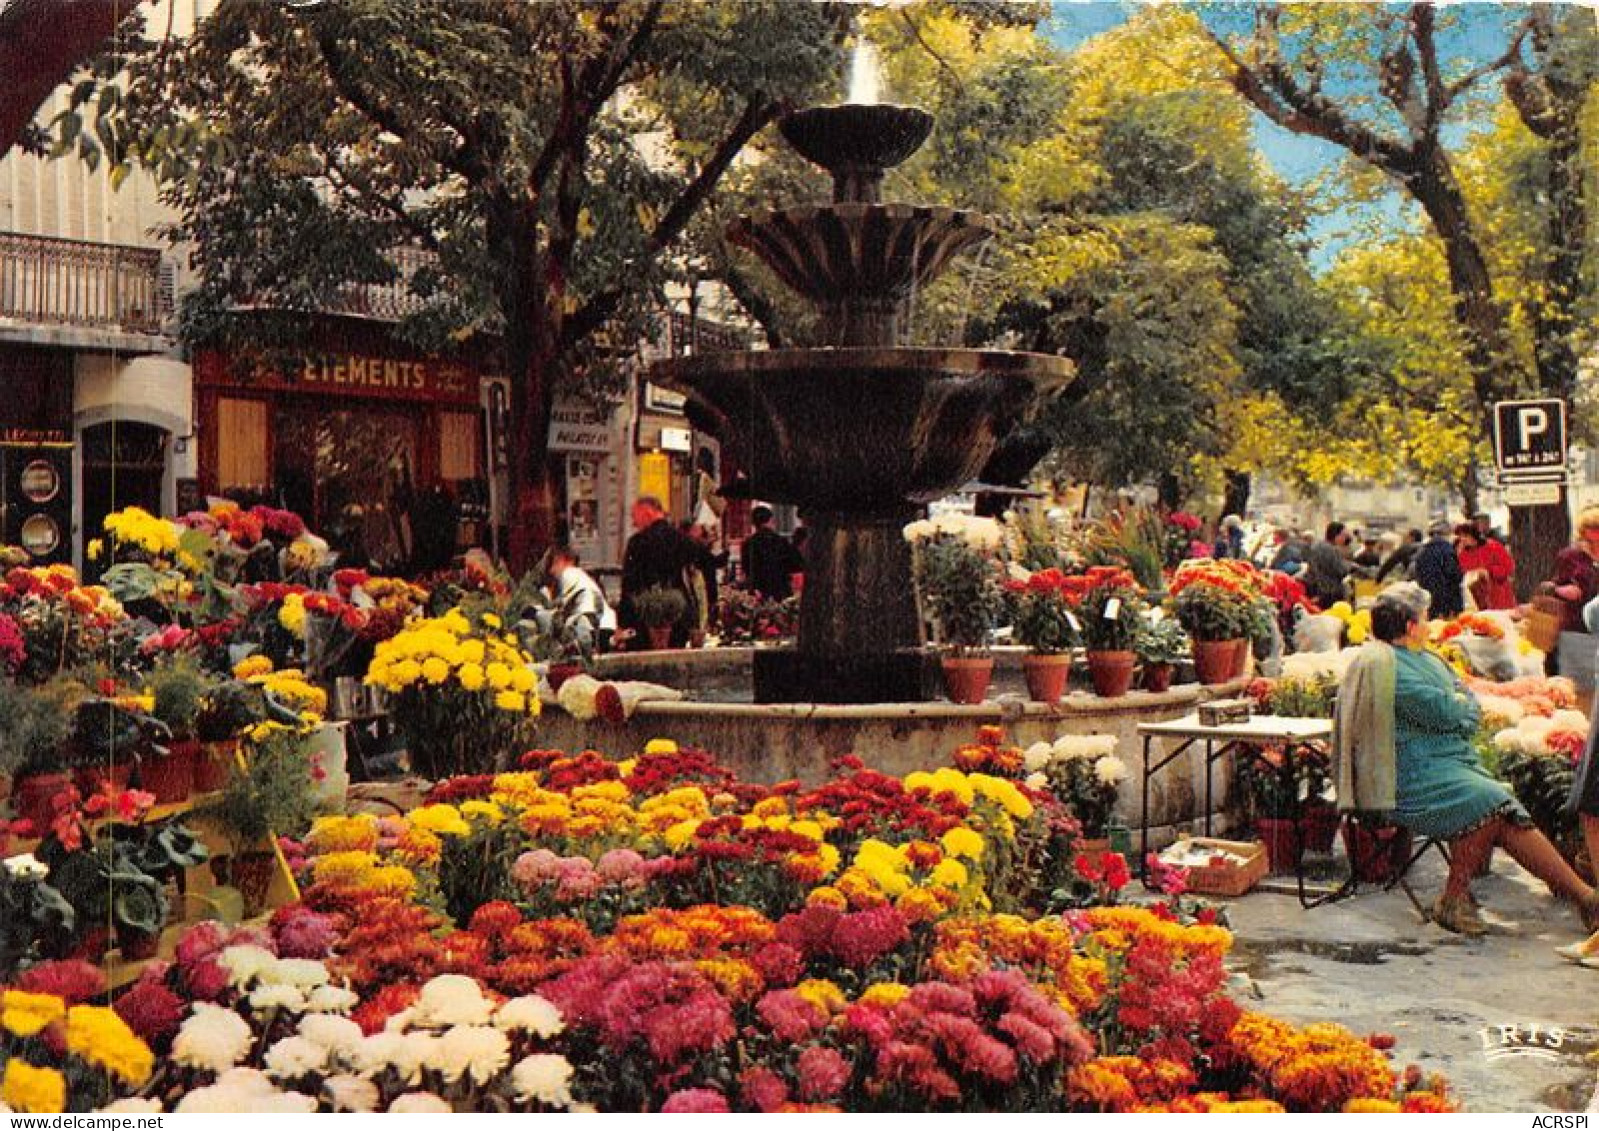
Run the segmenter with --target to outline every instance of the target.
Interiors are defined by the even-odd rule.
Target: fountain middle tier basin
[[[903,299],[936,277],[955,255],[988,239],[993,231],[977,213],[947,208],[904,204],[844,203],[828,205],[810,205],[755,213],[739,218],[727,229],[730,241],[755,253],[787,285],[812,300],[827,305],[872,298]]]
[[[717,436],[733,450],[761,499],[796,504],[804,510],[845,514],[894,514],[939,498],[973,478],[1001,439],[1032,416],[1043,396],[1064,387],[1074,376],[1074,363],[1063,357],[1006,351],[896,347],[715,353],[657,363],[650,378],[686,393],[694,422]]]

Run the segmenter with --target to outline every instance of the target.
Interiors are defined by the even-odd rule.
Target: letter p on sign
[[[1567,449],[1566,404],[1558,399],[1498,402],[1494,407],[1494,437],[1497,466],[1502,475],[1541,473],[1545,476],[1563,474],[1566,466]]]
[[[1545,434],[1549,427],[1549,414],[1543,407],[1522,407],[1517,410],[1519,437],[1518,448],[1531,449],[1533,442],[1533,438]]]

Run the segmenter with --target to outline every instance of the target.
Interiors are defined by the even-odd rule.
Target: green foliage
[[[1158,620],[1145,620],[1133,643],[1134,650],[1145,664],[1174,664],[1188,652],[1189,641],[1179,622],[1169,617],[1163,617]]]
[[[1260,705],[1263,713],[1275,716],[1301,718],[1332,718],[1338,682],[1335,678],[1323,675],[1304,679],[1286,678],[1274,681]]]
[[[278,728],[250,743],[241,767],[235,764],[220,797],[201,812],[218,823],[237,852],[254,850],[274,836],[299,836],[308,828],[315,814],[314,783],[306,738],[292,729]]]
[[[157,665],[146,678],[145,690],[154,697],[154,717],[166,726],[177,740],[194,738],[197,724],[214,682],[191,658],[176,658]]]
[[[1023,590],[1011,593],[1013,635],[1016,642],[1039,654],[1057,654],[1067,652],[1078,643],[1079,631],[1072,626],[1075,614],[1071,613],[1063,594],[1057,591],[1039,592]]]
[[[36,688],[0,678],[0,773],[16,775],[29,770],[46,771],[63,768],[70,763],[69,740],[72,734],[76,704],[84,694],[80,685],[60,679]]]
[[[42,957],[41,942],[69,938],[76,928],[77,912],[55,887],[38,877],[14,875],[10,869],[0,868],[0,978],[10,983],[22,967]]]
[[[687,600],[681,590],[668,586],[653,586],[645,589],[632,599],[634,611],[645,628],[661,628],[673,626],[682,619],[688,608]]]
[[[959,535],[939,533],[915,543],[915,574],[924,609],[932,621],[938,642],[952,646],[957,653],[987,647],[1003,608],[1003,598],[995,561]]]
[[[1143,629],[1143,596],[1138,589],[1129,585],[1095,585],[1086,592],[1080,607],[1082,630],[1085,647],[1092,651],[1132,651]]]
[[[1207,642],[1231,640],[1252,637],[1256,618],[1253,604],[1247,596],[1201,582],[1188,585],[1170,601],[1170,610],[1192,640]]]
[[[1537,754],[1506,748],[1498,755],[1498,776],[1510,785],[1517,798],[1527,809],[1537,827],[1571,860],[1579,850],[1582,840],[1576,815],[1565,808],[1572,787],[1574,768],[1568,757]]]
[[[218,681],[207,689],[202,707],[195,721],[196,736],[203,742],[225,742],[233,740],[254,724],[265,721],[268,713],[268,705],[263,690],[258,686],[234,679]]]
[[[1084,548],[1087,564],[1119,566],[1128,569],[1142,586],[1153,591],[1163,585],[1163,569],[1168,535],[1166,522],[1154,508],[1138,506],[1121,509],[1093,523],[1088,529]]]

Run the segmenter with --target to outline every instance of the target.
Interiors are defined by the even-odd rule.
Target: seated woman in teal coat
[[[1397,762],[1396,817],[1399,823],[1419,834],[1450,841],[1451,867],[1445,890],[1433,910],[1435,922],[1447,929],[1473,936],[1487,931],[1471,899],[1469,883],[1494,847],[1503,847],[1512,858],[1548,885],[1556,895],[1579,906],[1588,931],[1599,927],[1599,893],[1580,879],[1545,836],[1533,827],[1529,816],[1507,787],[1485,771],[1471,743],[1480,719],[1477,702],[1444,661],[1427,649],[1427,615],[1412,603],[1384,597],[1372,609],[1372,636],[1392,646],[1394,669],[1394,742]]]

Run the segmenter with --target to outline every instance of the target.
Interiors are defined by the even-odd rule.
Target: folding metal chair
[[[1344,813],[1344,821],[1355,825],[1375,839],[1392,839],[1378,837],[1378,830],[1406,836],[1407,842],[1402,861],[1393,867],[1392,874],[1383,880],[1365,882],[1386,892],[1396,887],[1402,890],[1423,922],[1431,921],[1429,911],[1416,894],[1408,879],[1411,869],[1429,851],[1437,850],[1447,867],[1451,861],[1447,842],[1439,838],[1423,837],[1418,841],[1387,814],[1356,811]],[[1338,888],[1321,894],[1307,895],[1304,883],[1303,868],[1299,869],[1299,895],[1302,906],[1311,908],[1340,901],[1356,895],[1361,888],[1360,867],[1352,854],[1349,860],[1349,875]],[[1345,842],[1360,841],[1362,837],[1358,834]]]

